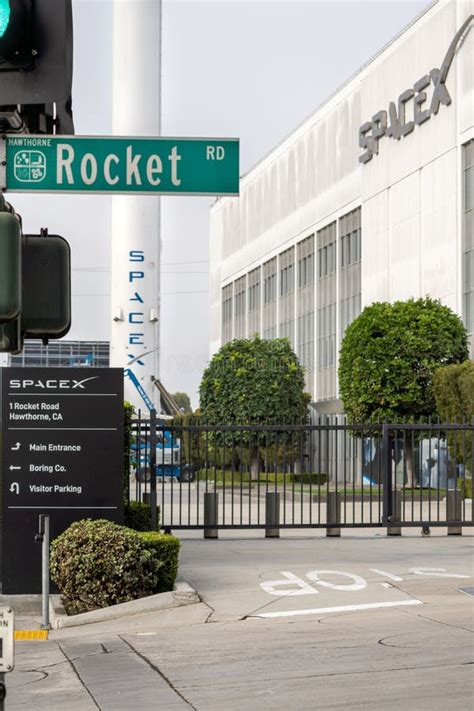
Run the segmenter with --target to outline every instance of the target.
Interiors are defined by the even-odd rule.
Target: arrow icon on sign
[[[21,466],[18,466],[10,465],[9,469],[11,470],[9,471],[17,470],[21,470]]]
[[[17,442],[16,444],[11,447],[11,451],[17,451],[19,450],[21,446],[20,442]]]
[[[13,482],[10,487],[10,492],[15,493],[18,495],[19,493],[19,483],[15,482]]]

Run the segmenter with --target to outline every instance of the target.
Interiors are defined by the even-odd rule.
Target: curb
[[[96,610],[71,616],[66,615],[60,603],[60,595],[54,595],[50,597],[50,621],[53,629],[62,629],[111,620],[134,615],[171,609],[201,602],[198,593],[187,583],[182,581],[175,584],[173,591],[158,594]]]

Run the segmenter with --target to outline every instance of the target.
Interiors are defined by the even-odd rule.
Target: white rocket
[[[111,230],[111,337],[110,366],[129,368],[128,364],[133,361],[131,368],[148,396],[159,411],[159,394],[151,379],[159,376],[160,259],[160,198],[151,196],[118,196],[112,197]],[[160,136],[161,88],[161,0],[114,0],[113,33],[113,134],[125,136]],[[143,411],[147,408],[130,378],[125,380],[125,399]]]

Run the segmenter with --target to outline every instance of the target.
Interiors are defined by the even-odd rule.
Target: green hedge
[[[323,473],[308,472],[295,474],[287,473],[288,474],[260,471],[258,479],[254,479],[249,471],[243,471],[237,470],[233,472],[230,468],[225,470],[219,469],[213,469],[209,468],[208,470],[202,469],[198,471],[197,476],[198,480],[203,481],[214,482],[221,483],[225,482],[226,486],[229,485],[240,486],[241,482],[245,484],[251,483],[254,484],[276,483],[282,485],[286,483],[287,488],[294,483],[312,485],[324,485],[327,480],[327,474]]]
[[[460,478],[457,482],[458,489],[463,493],[464,497],[468,499],[472,499],[472,493],[473,487],[471,478],[464,479]]]
[[[86,519],[74,523],[51,543],[51,577],[58,587],[67,614],[76,614],[128,601],[172,589],[178,565],[179,541],[171,536],[164,536],[158,533],[140,533],[108,521]]]
[[[136,531],[151,531],[151,506],[152,505],[137,501],[125,502],[124,509],[124,525]],[[157,505],[157,530],[159,529],[160,515],[160,507]]]
[[[164,592],[172,590],[177,576],[180,545],[179,539],[172,535],[159,533],[159,532],[148,531],[139,533],[140,537],[147,549],[151,551],[162,562],[162,568],[160,569],[158,585],[155,592]]]
[[[315,486],[323,485],[327,483],[327,474],[323,473],[314,473],[305,472],[301,473],[296,473],[291,475],[292,482],[302,484],[300,483]]]
[[[463,422],[472,423],[474,416],[474,361],[466,361],[460,364],[441,367],[434,373],[433,384],[437,408],[443,423],[459,423]],[[463,463],[468,471],[472,472],[472,453],[467,431],[465,434],[458,431],[447,431],[447,439],[450,456],[457,463]]]

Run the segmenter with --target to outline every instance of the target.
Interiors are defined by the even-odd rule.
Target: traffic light
[[[18,353],[22,350],[24,338],[41,339],[46,345],[48,340],[61,338],[69,331],[71,323],[71,270],[70,247],[66,240],[57,235],[48,235],[47,230],[42,230],[41,235],[22,235],[20,219],[13,213],[8,211],[0,211],[0,352]]]
[[[58,235],[25,235],[22,244],[22,291],[21,330],[23,338],[42,339],[46,344],[49,339],[57,339],[63,337],[69,331],[71,323],[71,281],[70,248],[68,242]]]
[[[17,216],[9,212],[0,212],[0,324],[11,321],[18,317],[21,310],[22,289],[21,284],[21,225]]]
[[[29,133],[74,133],[71,104],[73,31],[72,26],[72,0],[0,0],[0,132],[25,132],[25,128]]]
[[[0,0],[0,71],[28,70],[33,68],[36,54],[34,28],[34,16],[32,4],[32,0]]]

